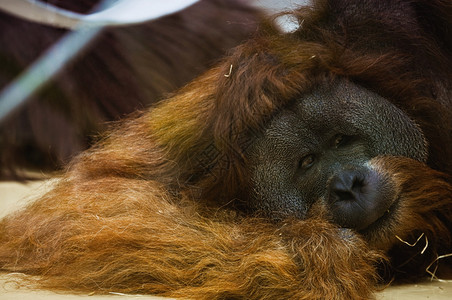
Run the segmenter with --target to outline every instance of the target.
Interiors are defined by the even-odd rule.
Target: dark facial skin
[[[382,155],[404,156],[425,162],[427,155],[427,146],[422,133],[415,123],[402,111],[380,96],[346,80],[339,80],[332,84],[321,87],[295,101],[293,105],[281,111],[273,118],[264,132],[255,142],[248,153],[251,176],[251,210],[277,220],[290,217],[304,218],[314,202],[323,201],[328,207],[335,222],[344,227],[363,230],[380,218],[390,208],[395,196],[391,183],[382,175],[368,165],[368,161],[375,156]]]

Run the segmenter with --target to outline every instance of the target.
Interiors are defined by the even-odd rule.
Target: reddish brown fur
[[[368,242],[373,247],[389,251],[388,255],[391,260],[390,264],[394,271],[390,273],[396,280],[407,282],[426,274],[427,267],[440,255],[450,254],[452,245],[451,227],[452,213],[452,189],[450,176],[435,171],[410,160],[400,158],[384,159],[375,159],[375,164],[394,180],[401,195],[393,223],[395,230],[372,232],[372,237]],[[434,265],[431,271],[437,266],[436,276],[451,276],[451,263],[446,260]],[[424,238],[413,247],[400,242],[398,237],[407,242],[413,244],[423,234]],[[426,252],[422,251],[427,244]]]
[[[304,299],[361,299],[370,297],[378,284],[376,268],[389,256],[384,275],[390,278],[408,272],[416,277],[425,276],[425,267],[439,255],[449,253],[452,246],[450,230],[452,217],[451,150],[451,110],[447,104],[451,69],[448,40],[440,47],[437,43],[440,36],[422,36],[417,32],[403,32],[404,27],[386,20],[376,32],[372,22],[358,22],[341,9],[322,3],[316,3],[316,10],[302,9],[295,13],[304,22],[301,30],[289,35],[263,33],[238,48],[220,64],[154,108],[112,130],[101,142],[76,158],[53,190],[25,209],[7,217],[0,222],[0,266],[5,270],[39,275],[38,286],[59,290],[146,293],[199,299],[224,298],[269,299],[299,298]],[[338,228],[329,222],[328,209],[318,202],[305,220],[288,220],[281,224],[274,224],[262,219],[245,216],[235,210],[233,200],[242,197],[247,184],[244,151],[248,141],[278,109],[319,84],[326,84],[336,76],[344,76],[385,96],[416,120],[430,144],[429,160],[426,165],[406,158],[377,157],[370,164],[394,182],[399,197],[398,208],[391,214],[390,224],[363,236],[350,230]],[[451,4],[433,0],[432,5],[418,2],[434,10],[435,5],[443,4],[440,10],[434,11],[438,19],[452,21]],[[424,245],[409,247],[396,239],[395,235],[411,243],[421,232],[428,236],[429,244],[426,254],[419,254]],[[385,40],[388,32],[402,35],[406,40],[400,45]],[[410,28],[422,30],[416,19],[410,19]],[[423,69],[431,59],[431,68]]]
[[[333,299],[337,296],[347,296],[367,295],[374,275],[374,264],[379,257],[377,253],[369,251],[362,240],[350,233],[344,232],[321,220],[298,221],[281,226],[275,226],[262,220],[236,217],[225,212],[213,213],[210,218],[202,217],[192,202],[182,205],[174,204],[170,196],[154,182],[142,183],[132,179],[106,179],[85,184],[83,191],[75,195],[66,190],[68,198],[55,200],[52,194],[45,196],[46,200],[32,206],[25,212],[3,222],[2,237],[22,236],[5,242],[19,251],[10,251],[8,257],[2,256],[2,261],[10,261],[4,268],[21,272],[44,275],[38,283],[47,288],[72,290],[82,292],[101,292],[150,293],[176,297],[200,299],[245,298],[250,299],[298,298],[313,299]],[[92,194],[100,185],[104,187],[102,194]],[[350,272],[354,273],[354,279],[350,279]],[[12,229],[7,224],[16,224]],[[51,215],[52,221],[44,216]],[[330,249],[338,250],[332,254]]]

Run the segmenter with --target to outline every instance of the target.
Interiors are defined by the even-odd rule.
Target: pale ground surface
[[[14,285],[6,283],[9,278],[15,278],[8,275],[0,273],[0,299],[42,300],[44,299],[48,300],[57,299],[67,300],[86,299],[92,300],[103,299],[147,299],[151,300],[156,299],[163,299],[158,297],[129,295],[115,295],[115,294],[103,296],[93,295],[94,296],[85,295],[57,294],[46,291],[29,290],[24,288],[20,289],[16,289]],[[399,287],[391,287],[377,294],[377,300],[407,299],[411,300],[424,299],[452,299],[452,281],[447,282],[429,282],[412,285],[407,285]],[[4,182],[0,184],[0,218],[12,211],[24,205],[31,196],[44,192],[50,188],[51,183],[35,182],[26,185],[12,182]]]

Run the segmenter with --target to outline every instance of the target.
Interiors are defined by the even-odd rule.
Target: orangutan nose
[[[358,230],[366,228],[380,218],[387,210],[392,202],[389,196],[393,191],[388,191],[387,185],[381,176],[376,172],[368,168],[363,168],[344,170],[330,178],[328,189],[328,202],[335,222],[342,227],[351,228]]]

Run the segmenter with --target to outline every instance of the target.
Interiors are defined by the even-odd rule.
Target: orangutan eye
[[[298,165],[299,169],[307,169],[311,167],[314,164],[315,160],[315,156],[311,154],[305,156],[300,160]]]
[[[339,134],[333,137],[332,145],[334,148],[338,148],[346,145],[350,143],[350,142],[353,138],[353,136],[350,136]]]
[[[344,140],[344,136],[342,135],[337,135],[334,137],[333,146],[336,148],[340,146],[343,142]]]

